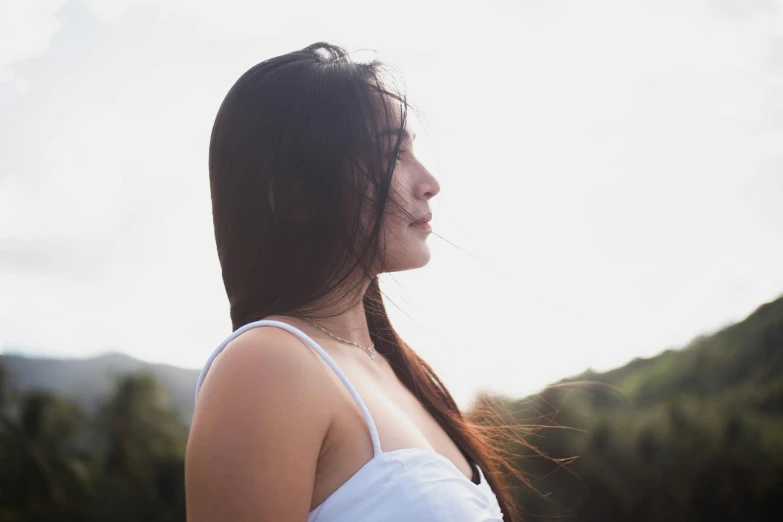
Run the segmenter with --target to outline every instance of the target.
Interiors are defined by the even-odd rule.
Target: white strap
[[[382,452],[376,426],[370,413],[360,396],[345,374],[327,352],[310,337],[299,329],[287,323],[275,320],[259,320],[244,325],[236,330],[215,349],[208,359],[198,378],[195,397],[197,401],[199,392],[208,371],[214,361],[228,343],[244,332],[256,327],[271,326],[285,330],[301,339],[317,352],[327,363],[337,375],[346,387],[359,407],[366,421],[369,428],[373,446],[374,456],[379,456]]]

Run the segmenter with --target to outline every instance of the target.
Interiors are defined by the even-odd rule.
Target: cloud
[[[13,82],[15,78],[10,68],[14,64],[20,61],[44,55],[49,48],[50,41],[61,25],[55,14],[66,0],[42,0],[34,2],[0,2],[0,82]]]
[[[206,152],[211,122],[222,95],[223,84],[210,85],[207,77],[233,64],[222,52],[242,60],[242,49],[213,48],[188,36],[187,22],[170,22],[151,27],[149,13],[139,9],[111,22],[95,17],[81,4],[67,4],[61,12],[63,25],[48,56],[17,65],[31,83],[27,95],[9,89],[0,93],[13,109],[2,125],[3,160],[0,164],[0,269],[2,333],[7,345],[48,347],[60,353],[83,354],[114,347],[151,358],[160,357],[160,346],[180,334],[170,330],[171,323],[179,321],[192,332],[203,332],[202,325],[225,325],[224,301],[212,241],[206,165]],[[211,308],[213,320],[202,321],[190,306],[174,303],[165,315],[144,304],[153,301],[159,304],[199,291],[211,290],[211,298],[189,300],[193,306]],[[214,284],[192,285],[200,272],[214,275]],[[145,325],[117,338],[117,332],[128,328],[126,322]],[[157,332],[150,343],[150,330]],[[235,73],[217,73],[226,78]]]
[[[109,2],[73,2],[36,14],[37,47],[19,35],[18,53],[2,62],[14,79],[0,84],[0,272],[0,336],[7,346],[28,346],[70,355],[117,348],[147,359],[198,366],[231,326],[212,235],[206,155],[211,125],[220,102],[235,79],[259,60],[324,39],[353,49],[373,48],[403,71],[414,102],[424,109],[429,132],[416,143],[444,188],[434,203],[436,230],[473,256],[432,238],[433,262],[424,270],[394,276],[402,285],[388,289],[421,327],[401,313],[392,312],[399,329],[441,371],[462,401],[477,386],[493,385],[514,394],[592,366],[599,369],[676,344],[745,313],[783,290],[780,211],[781,14],[765,8],[737,11],[710,2],[538,1],[454,4],[452,10],[408,1],[376,9],[361,2],[268,5],[263,3],[168,0]]]
[[[724,15],[737,18],[746,18],[755,15],[778,14],[780,10],[780,3],[775,0],[711,0],[710,5],[718,12]]]

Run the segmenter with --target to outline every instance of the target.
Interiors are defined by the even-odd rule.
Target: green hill
[[[617,521],[774,520],[783,512],[783,297],[762,306],[744,320],[707,336],[701,336],[680,350],[670,350],[650,359],[637,359],[620,368],[603,373],[588,372],[552,386],[537,395],[521,400],[485,397],[479,400],[474,414],[481,422],[489,422],[482,406],[499,412],[501,422],[518,427],[506,435],[505,444],[512,462],[530,478],[545,498],[523,487],[517,496],[531,520],[550,520],[554,516],[576,521],[610,520]],[[531,444],[552,459],[539,457],[527,444]],[[565,467],[561,459],[577,458]]]
[[[637,359],[625,366],[602,374],[582,374],[578,380],[593,380],[614,385],[635,405],[646,406],[670,399],[673,394],[715,400],[720,396],[733,402],[741,398],[742,406],[752,406],[745,401],[755,399],[754,407],[772,413],[783,413],[783,297],[759,308],[744,320],[709,336],[700,336],[680,351],[669,350],[651,359]]]
[[[622,522],[775,521],[783,510],[783,298],[760,307],[743,321],[695,340],[686,346],[603,373],[589,372],[557,383],[537,395],[521,399],[481,395],[467,414],[500,444],[512,469],[508,474],[526,521]],[[184,518],[183,454],[196,371],[145,364],[117,354],[80,361],[38,360],[6,356],[0,357],[0,521],[54,520],[183,522]]]

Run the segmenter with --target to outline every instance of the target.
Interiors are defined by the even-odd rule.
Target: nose
[[[421,168],[421,177],[416,188],[416,197],[429,200],[440,192],[440,185],[438,181],[423,165]]]

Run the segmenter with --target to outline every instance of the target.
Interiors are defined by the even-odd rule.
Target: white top
[[[236,330],[215,349],[202,370],[197,383],[196,396],[213,361],[230,341],[251,328],[266,326],[281,328],[298,337],[315,350],[332,368],[355,400],[368,425],[373,445],[374,456],[352,476],[318,506],[308,514],[308,522],[401,522],[501,522],[503,518],[497,499],[484,477],[482,470],[477,466],[480,482],[476,484],[465,476],[450,460],[431,449],[411,448],[383,452],[375,423],[362,399],[344,373],[326,351],[304,332],[287,323],[273,320],[259,320],[245,325]]]

